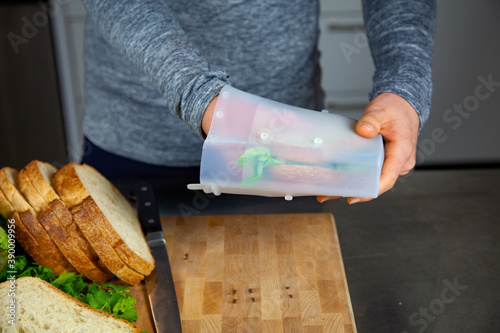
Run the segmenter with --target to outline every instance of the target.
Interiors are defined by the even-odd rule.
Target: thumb
[[[383,112],[376,110],[371,110],[369,105],[368,105],[361,119],[359,119],[356,125],[356,130],[358,134],[364,137],[369,138],[373,137],[379,133],[383,122]]]

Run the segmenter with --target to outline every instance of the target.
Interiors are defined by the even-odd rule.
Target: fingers
[[[386,143],[386,155],[383,167],[382,168],[379,187],[379,195],[384,193],[393,188],[399,176],[406,174],[415,166],[414,158],[405,158],[406,154],[406,149],[395,143]],[[373,198],[364,198],[350,197],[346,199],[349,204],[353,204],[363,202],[367,202],[373,200]]]
[[[334,199],[338,199],[343,197],[341,196],[317,196],[317,201],[320,203],[322,203],[329,200]]]
[[[415,166],[416,147],[418,132],[420,121],[418,115],[411,105],[401,97],[391,93],[382,93],[369,103],[362,118],[356,124],[356,132],[361,136],[368,138],[381,134],[384,139],[385,147],[385,157],[380,176],[379,191],[379,195],[391,189],[395,184],[399,176],[406,174]],[[369,201],[373,198],[349,197],[347,200],[349,204]]]
[[[361,119],[357,122],[356,126],[356,130],[358,134],[364,137],[369,138],[373,137],[379,133],[383,122],[383,113],[377,112],[374,110],[370,110],[368,106],[366,111]]]

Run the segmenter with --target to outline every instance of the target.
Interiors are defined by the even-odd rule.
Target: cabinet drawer
[[[322,18],[320,21],[320,31],[319,48],[321,53],[320,62],[323,71],[322,80],[322,85],[325,90],[365,90],[367,93],[371,88],[374,67],[369,48],[367,39],[362,28],[362,18],[357,18],[342,19],[341,18]]]

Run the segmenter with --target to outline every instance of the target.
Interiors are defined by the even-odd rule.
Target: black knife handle
[[[161,223],[158,210],[155,199],[153,188],[151,184],[146,182],[142,182],[133,186],[130,194],[130,198],[136,202],[136,206],[138,215],[142,223],[143,230],[146,235],[150,233],[155,232],[162,231]]]

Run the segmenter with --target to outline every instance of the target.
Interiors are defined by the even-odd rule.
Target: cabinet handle
[[[359,30],[364,31],[364,25],[362,24],[357,23],[347,24],[336,23],[332,23],[328,25],[328,30],[331,31],[346,31]]]

